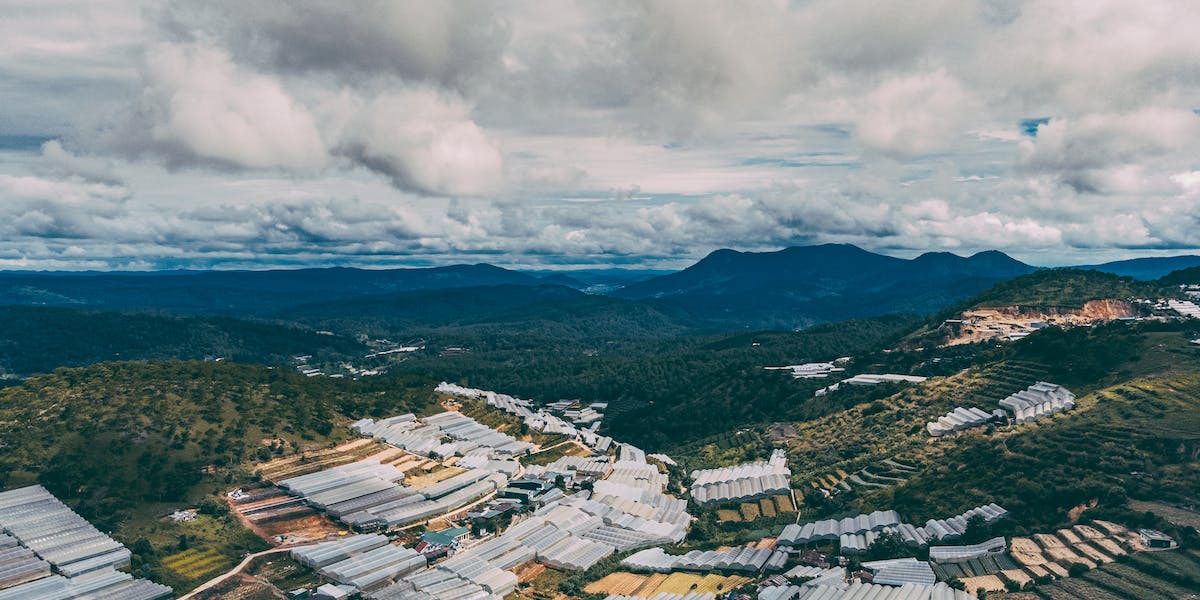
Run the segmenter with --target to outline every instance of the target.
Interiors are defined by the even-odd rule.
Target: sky
[[[759,252],[816,243],[849,243],[895,256],[999,249],[1029,263],[1048,266],[1200,251],[1200,2],[1181,1],[1033,0],[589,1],[139,1],[8,0],[0,5],[0,222],[0,270],[127,270],[325,266],[419,266],[480,261],[525,268],[681,268],[719,247]]]

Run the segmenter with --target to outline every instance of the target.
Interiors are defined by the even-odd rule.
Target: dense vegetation
[[[1164,285],[1173,285],[1200,284],[1200,266],[1196,266],[1175,271],[1163,277],[1159,282]]]
[[[319,361],[364,354],[363,344],[343,336],[320,335],[309,329],[293,325],[212,317],[183,317],[160,314],[101,312],[68,308],[0,306],[0,321],[6,325],[0,330],[0,375],[23,376],[49,372],[59,367],[74,367],[115,360],[197,360],[221,358],[241,362],[284,365],[293,355],[313,354]]]
[[[525,337],[556,343],[595,340],[603,341],[636,338],[664,338],[698,330],[678,311],[661,310],[650,304],[589,295],[562,286],[522,286],[506,285],[407,292],[300,306],[279,314],[284,318],[303,321],[328,329],[358,333],[410,338],[416,336],[447,340]]]
[[[1067,269],[1050,269],[1036,272],[999,283],[971,300],[969,306],[976,307],[1033,306],[1045,308],[1080,308],[1090,300],[1123,299],[1134,297],[1156,297],[1160,286],[1153,282],[1139,282],[1130,277],[1123,277],[1098,271]]]
[[[724,431],[741,424],[811,417],[831,410],[831,404],[813,401],[813,391],[830,383],[817,380],[795,381],[785,372],[763,370],[763,366],[791,364],[865,353],[902,334],[916,319],[898,316],[831,324],[796,333],[757,332],[569,346],[546,340],[546,348],[510,347],[514,339],[480,340],[468,354],[448,357],[416,356],[395,369],[405,372],[428,373],[447,380],[544,401],[566,398],[610,402],[606,430],[621,439],[650,447],[663,447]]]
[[[793,329],[821,323],[896,313],[927,314],[981,292],[997,282],[1035,270],[999,252],[983,252],[966,258],[947,253],[929,253],[910,260],[872,253],[851,245],[827,244],[760,253],[719,250],[683,271],[639,282],[613,293],[619,297],[635,299],[654,299],[730,329],[738,327]]]
[[[102,364],[82,369],[62,369],[0,392],[0,438],[6,446],[0,457],[0,488],[39,482],[102,527],[116,527],[135,507],[147,503],[196,501],[203,493],[201,484],[206,481],[223,485],[249,477],[239,470],[244,462],[325,444],[349,436],[342,424],[349,418],[424,409],[432,400],[431,381],[415,377],[363,382],[304,377],[289,371],[225,363],[126,362]]]

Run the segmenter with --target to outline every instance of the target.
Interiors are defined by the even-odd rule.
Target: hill
[[[685,270],[632,284],[611,294],[617,297],[653,300],[686,311],[694,316],[728,326],[794,329],[820,323],[892,313],[929,313],[973,295],[1000,281],[1035,271],[1032,267],[998,252],[984,252],[966,258],[946,253],[929,253],[910,260],[872,253],[852,245],[826,245],[788,248],[777,252],[755,253],[718,250]]]
[[[1116,275],[1093,270],[1072,269],[1043,270],[999,283],[969,301],[969,308],[982,308],[1016,306],[1052,307],[1075,309],[1082,308],[1088,301],[1137,297],[1154,297],[1160,287],[1156,284],[1136,281],[1132,277]]]
[[[1142,258],[1110,262],[1096,265],[1085,265],[1070,267],[1082,270],[1095,270],[1118,275],[1131,277],[1138,280],[1151,280],[1158,279],[1174,271],[1195,267],[1200,267],[1200,256],[1194,255],[1181,255],[1183,256]]]
[[[1159,280],[1160,284],[1166,286],[1189,285],[1200,284],[1200,266],[1173,271]]]
[[[503,285],[419,291],[361,297],[342,301],[307,304],[276,314],[279,318],[299,321],[337,330],[386,335],[432,336],[444,339],[485,336],[533,337],[561,341],[592,339],[608,340],[647,337],[665,338],[692,330],[691,324],[679,317],[679,311],[644,303],[592,295],[562,286],[524,286]]]
[[[7,488],[38,482],[104,527],[118,527],[135,507],[148,503],[193,501],[206,493],[204,482],[222,481],[227,474],[235,478],[241,463],[258,455],[266,439],[285,453],[304,447],[320,447],[349,435],[341,426],[351,418],[423,409],[431,400],[432,381],[420,377],[359,382],[325,378],[307,378],[287,370],[227,363],[173,362],[118,362],[57,371],[0,391],[0,438],[6,447],[0,455],[0,487]]]
[[[262,315],[307,303],[404,291],[495,285],[540,285],[540,280],[530,275],[485,264],[427,268],[372,270],[343,268],[249,271],[164,272],[134,273],[36,273],[0,272],[0,305],[45,305],[117,310],[148,309],[177,312],[230,315]]]
[[[485,336],[470,341],[472,352],[452,356],[418,355],[393,368],[393,372],[426,373],[445,380],[543,401],[577,398],[592,402],[610,402],[604,428],[620,440],[655,447],[692,440],[754,422],[816,415],[832,409],[824,403],[813,401],[813,391],[829,382],[796,381],[777,371],[764,371],[763,366],[832,359],[849,354],[865,354],[888,345],[918,322],[914,316],[890,316],[818,326],[801,332],[750,332],[607,341],[581,346],[524,346],[520,338]]]
[[[0,331],[0,375],[19,377],[49,372],[59,367],[74,367],[115,360],[183,360],[226,359],[238,362],[283,364],[295,355],[310,354],[323,361],[364,353],[362,344],[348,337],[323,335],[295,325],[217,317],[184,317],[159,314],[105,312],[67,308],[9,306],[0,308],[0,319],[5,325]]]
[[[1130,498],[1194,505],[1200,484],[1194,465],[1200,448],[1200,354],[1187,346],[1195,326],[1179,323],[1115,324],[1092,328],[1050,329],[1032,335],[1024,340],[979,354],[971,368],[810,420],[749,427],[739,446],[787,446],[796,486],[810,491],[807,501],[815,516],[894,508],[918,521],[954,514],[983,503],[996,502],[1009,509],[1023,531],[1044,531],[1070,522],[1072,509],[1095,503],[1089,514],[1121,520],[1138,517],[1127,508]],[[923,425],[959,405],[992,409],[1000,399],[1039,380],[1061,383],[1079,395],[1076,410],[1018,426],[981,428],[931,442]],[[666,450],[687,466],[708,465],[706,456],[722,454],[727,434]],[[844,474],[887,470],[887,460],[898,460],[915,468],[900,481],[865,476],[854,482]],[[826,499],[815,490],[833,479],[847,484],[841,492]]]

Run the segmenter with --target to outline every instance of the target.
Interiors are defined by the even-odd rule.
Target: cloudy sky
[[[1200,233],[1200,2],[1181,1],[1029,0],[598,1],[594,2],[223,1],[166,3],[9,0],[0,5],[0,223],[0,269],[133,269],[328,265],[422,265],[482,261],[515,266],[607,265],[681,267],[719,247],[761,251],[809,243],[846,242],[895,255],[999,248],[1036,265],[1066,264],[1198,251]]]

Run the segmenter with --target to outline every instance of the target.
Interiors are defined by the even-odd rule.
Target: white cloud
[[[200,44],[159,44],[148,50],[145,60],[142,102],[131,126],[135,131],[143,125],[148,128],[145,142],[161,148],[174,161],[197,160],[245,168],[286,168],[311,172],[322,166],[328,158],[316,122],[307,109],[291,97],[275,79],[246,70],[234,64],[226,52]]]
[[[470,109],[465,103],[430,89],[414,89],[386,93],[367,101],[348,99],[342,109],[347,113],[334,151],[384,175],[388,175],[398,188],[436,195],[479,195],[498,191],[503,183],[503,160],[499,147],[470,117]]]
[[[895,157],[909,157],[944,150],[961,134],[968,115],[976,109],[974,101],[959,82],[945,72],[941,69],[930,73],[922,73],[885,81],[866,97],[857,125],[858,135],[867,148]]]
[[[673,265],[719,246],[760,249],[831,240],[908,253],[939,248],[1028,252],[1034,262],[1200,246],[1195,157],[1199,155],[1200,15],[1187,0],[1065,2],[815,0],[807,2],[454,2],[176,2],[163,7],[134,0],[104,5],[19,1],[0,6],[0,36],[9,42],[0,57],[1,131],[36,136],[12,141],[2,135],[0,261],[40,257],[63,264],[142,264],[254,264],[254,260],[350,262],[490,260],[581,261],[659,257]],[[1023,133],[1023,120],[1047,118],[1033,137]]]

